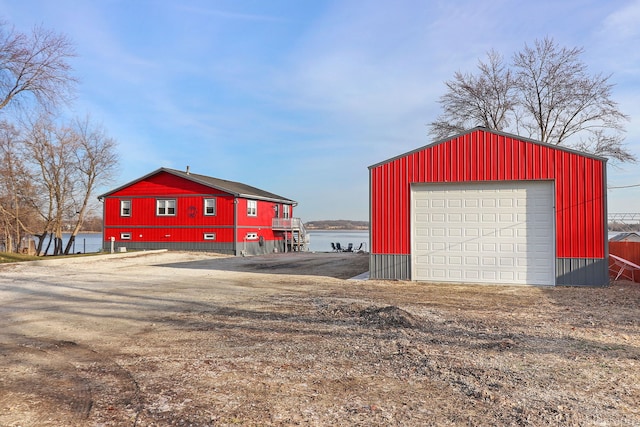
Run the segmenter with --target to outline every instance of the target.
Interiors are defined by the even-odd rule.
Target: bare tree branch
[[[445,83],[447,90],[439,100],[443,113],[430,125],[429,132],[434,139],[440,139],[476,126],[483,126],[490,129],[508,131],[548,143],[567,145],[623,162],[632,162],[636,160],[624,143],[625,124],[630,118],[619,110],[619,106],[611,97],[613,85],[609,81],[611,76],[589,75],[587,67],[580,59],[584,49],[578,48],[560,48],[550,37],[542,40],[536,40],[533,47],[527,45],[513,56],[512,69],[505,66],[500,55],[493,51],[489,52],[487,62],[479,62],[477,75],[455,72],[453,80]]]
[[[514,56],[514,66],[517,74],[519,105],[528,113],[527,118],[530,122],[524,126],[534,132],[533,137],[543,142],[562,144],[571,137],[586,130],[610,129],[617,132],[625,130],[623,124],[629,118],[619,110],[618,104],[611,99],[611,90],[613,85],[608,82],[610,77],[599,74],[592,76],[587,75],[587,67],[579,58],[584,50],[579,48],[568,49],[559,47],[552,39],[546,38],[542,41],[536,40],[534,47],[527,46]]]
[[[448,90],[441,98],[439,102],[443,109],[443,115],[430,124],[430,134],[436,139],[440,139],[468,128],[476,126],[481,126],[502,131],[509,126],[509,113],[513,110],[515,103],[514,93],[515,89],[515,81],[511,72],[504,64],[502,56],[494,51],[489,51],[487,62],[478,61],[479,75],[466,74],[456,72],[452,81],[444,82]]]
[[[111,179],[118,166],[118,157],[115,150],[116,146],[115,140],[107,136],[105,131],[102,127],[92,124],[88,116],[83,120],[77,119],[73,125],[73,133],[77,143],[75,154],[76,180],[79,185],[78,191],[73,195],[76,202],[76,221],[64,252],[68,254],[78,233],[81,229],[94,190],[99,183],[105,183]]]
[[[65,36],[46,29],[40,26],[35,27],[30,34],[17,32],[13,29],[8,29],[6,23],[0,23],[0,110],[12,104],[18,107],[29,99],[29,95],[42,107],[47,111],[51,111],[55,107],[70,100],[77,81],[71,74],[72,69],[69,60],[76,55],[72,44]]]

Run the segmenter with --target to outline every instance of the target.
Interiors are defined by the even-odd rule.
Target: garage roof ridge
[[[478,131],[482,131],[497,135],[511,138],[526,142],[535,144],[563,151],[602,161],[607,162],[608,158],[559,145],[547,143],[533,139],[510,133],[491,129],[482,126],[478,126],[468,130],[455,134],[409,151],[369,166],[368,168],[371,169],[407,156],[415,153],[435,146],[465,135]]]

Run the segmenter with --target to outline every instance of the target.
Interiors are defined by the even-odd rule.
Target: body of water
[[[308,250],[312,252],[332,252],[331,243],[340,243],[343,248],[346,248],[350,242],[357,248],[362,244],[362,250],[369,251],[369,234],[368,230],[307,230],[310,237],[310,241]],[[102,247],[102,233],[80,233],[76,236],[75,247],[72,253],[92,253],[99,252]],[[70,236],[66,232],[63,236],[65,246]],[[609,239],[619,233],[617,232],[609,232]]]
[[[314,252],[332,252],[331,243],[339,243],[344,248],[348,247],[349,242],[353,244],[354,248],[358,248],[362,244],[362,250],[368,251],[369,239],[369,234],[368,230],[309,230],[310,241],[308,250]],[[102,233],[79,233],[76,238],[74,247],[71,252],[76,253],[92,253],[99,252],[102,247]],[[69,234],[63,233],[63,240],[65,246],[68,241]]]
[[[353,244],[355,249],[359,248],[362,243],[362,249],[360,250],[369,251],[369,230],[307,230],[310,236],[309,251],[316,252],[331,252],[332,248],[331,243],[339,243],[343,248],[347,248],[349,243]]]
[[[102,247],[102,233],[80,233],[76,235],[75,241],[69,253],[92,253],[99,252]],[[63,233],[63,251],[70,237],[70,233]],[[52,241],[47,254],[51,254],[53,251],[54,242]],[[49,242],[48,237],[43,244],[43,248],[46,248]]]

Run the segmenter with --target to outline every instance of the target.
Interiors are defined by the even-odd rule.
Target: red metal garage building
[[[462,134],[426,146],[374,165],[370,167],[370,277],[380,279],[417,280],[439,282],[602,286],[608,284],[608,245],[606,221],[606,159],[568,149],[482,128],[476,128]]]

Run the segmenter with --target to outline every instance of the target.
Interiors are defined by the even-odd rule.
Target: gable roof
[[[215,189],[228,193],[236,197],[265,200],[289,204],[297,204],[293,200],[241,183],[183,171],[162,167],[148,174],[101,195],[97,197],[100,200],[114,193],[157,174],[164,172]]]
[[[616,241],[625,241],[626,239],[639,240],[640,240],[640,236],[638,233],[632,232],[625,232],[617,234],[609,239],[609,241],[615,242]]]
[[[521,141],[535,144],[551,148],[558,150],[575,154],[586,157],[605,162],[608,160],[607,158],[588,153],[558,145],[543,142],[513,134],[508,133],[487,128],[480,126],[468,130],[442,139],[402,154],[393,157],[370,166],[369,169],[372,169],[395,160],[438,145],[468,134],[478,131],[481,131]]]

